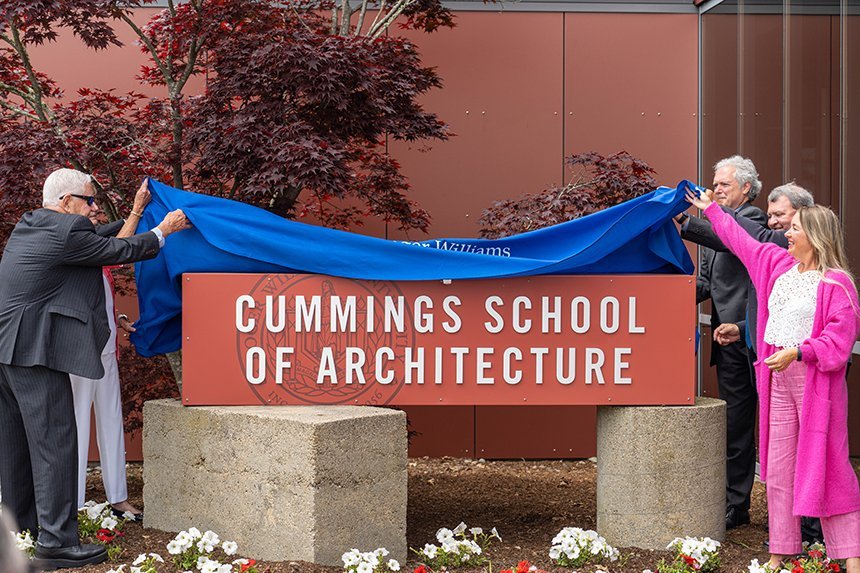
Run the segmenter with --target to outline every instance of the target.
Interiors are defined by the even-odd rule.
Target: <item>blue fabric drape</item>
[[[136,264],[140,318],[131,337],[140,355],[149,356],[177,350],[181,347],[181,274],[193,272],[250,273],[315,273],[360,279],[399,280],[471,279],[560,274],[585,274],[692,273],[695,268],[670,218],[688,208],[683,191],[692,184],[684,180],[675,188],[664,187],[614,207],[566,223],[497,240],[463,239],[436,239],[417,242],[390,241],[291,221],[250,205],[216,197],[177,190],[151,179],[152,202],[146,209],[139,228],[143,230],[155,227],[169,210],[182,209],[195,228],[171,235],[157,258]]]

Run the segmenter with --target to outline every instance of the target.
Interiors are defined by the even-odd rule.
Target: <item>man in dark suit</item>
[[[719,394],[727,403],[726,529],[749,523],[750,496],[755,474],[755,420],[757,405],[756,387],[748,366],[748,358],[745,344],[739,341],[725,346],[712,342],[711,364],[716,366]],[[721,252],[707,247],[703,249],[697,281],[697,303],[712,299],[711,327],[715,330],[721,323],[738,323],[744,319],[747,307],[749,278],[746,269],[739,259],[729,252]],[[740,218],[746,218],[764,228],[766,221],[765,213],[749,203],[756,198],[762,187],[754,164],[749,159],[734,156],[722,160],[715,165],[713,188],[717,203]],[[713,234],[708,223],[699,218],[683,216],[681,237],[706,246]]]
[[[127,263],[156,256],[166,236],[190,226],[182,211],[170,212],[154,230],[122,240],[99,236],[88,217],[96,207],[91,176],[71,169],[59,169],[46,178],[43,190],[43,208],[25,213],[12,232],[0,262],[0,435],[4,436],[0,454],[0,489],[3,493],[3,501],[21,529],[38,536],[35,565],[44,570],[103,562],[107,555],[101,546],[79,544],[77,521],[77,452],[75,419],[69,373],[98,379],[104,374],[100,354],[109,336],[101,266]]]

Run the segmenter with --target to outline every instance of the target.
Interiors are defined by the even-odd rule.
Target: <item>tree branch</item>
[[[377,24],[378,20],[385,10],[386,0],[381,0],[378,10],[368,30],[368,36],[370,31],[374,29]]]
[[[368,4],[368,0],[362,0],[362,3],[358,19],[356,26],[354,35],[359,36],[364,23],[365,18]]]
[[[392,7],[388,14],[372,29],[368,32],[368,36],[374,39],[383,34],[387,29],[401,13],[416,0],[398,0]]]
[[[168,71],[161,59],[159,57],[156,49],[149,38],[125,12],[122,12],[121,19],[133,30],[140,40],[146,47],[150,53],[159,70],[165,78],[169,77]]]
[[[32,90],[29,92],[24,91],[16,87],[5,83],[0,81],[0,89],[20,97],[29,103],[33,106],[36,104]]]
[[[16,114],[30,119],[39,122],[44,121],[36,115],[24,109],[14,105],[5,100],[0,99],[0,106],[6,109],[11,111]]]
[[[21,59],[24,68],[27,74],[31,84],[30,88],[33,93],[33,99],[32,104],[33,110],[40,120],[48,122],[53,115],[49,108],[43,101],[43,94],[41,85],[36,75],[26,49],[21,41],[18,28],[10,20],[6,20],[12,35],[13,41],[11,45]]]

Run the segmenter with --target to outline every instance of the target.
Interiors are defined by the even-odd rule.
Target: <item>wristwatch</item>
[[[684,224],[689,217],[690,216],[686,213],[682,213],[674,219],[680,224]]]
[[[797,353],[796,358],[797,361],[802,361],[802,355],[801,348],[799,347],[796,348]]]

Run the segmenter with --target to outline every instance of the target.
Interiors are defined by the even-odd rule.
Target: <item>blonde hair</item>
[[[847,276],[856,290],[856,283],[854,277],[849,268],[845,246],[843,229],[835,213],[828,208],[820,205],[802,206],[798,211],[801,226],[814,252],[817,263],[817,270],[821,275],[823,281],[833,284],[837,284],[844,289],[844,285],[826,277],[828,271],[840,272]],[[854,307],[855,314],[860,315],[860,309]],[[853,298],[847,293],[854,308]]]
[[[798,210],[801,226],[813,249],[817,262],[817,269],[822,275],[831,270],[841,271],[849,275],[853,280],[853,276],[850,272],[846,252],[842,228],[835,213],[828,208],[820,205],[804,206]]]

